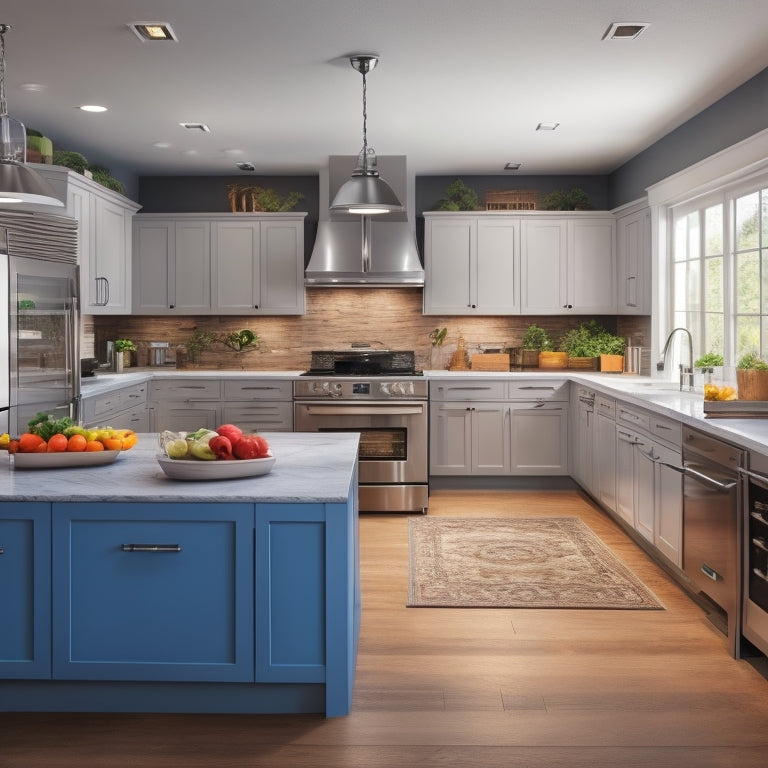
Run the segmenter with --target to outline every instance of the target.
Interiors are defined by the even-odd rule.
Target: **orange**
[[[68,438],[62,434],[55,434],[49,438],[47,448],[47,452],[62,452],[67,450],[68,442]]]
[[[19,439],[19,451],[23,453],[32,452],[39,448],[40,445],[46,445],[45,441],[38,435],[31,433],[23,433]],[[47,450],[47,447],[43,450]]]
[[[118,437],[105,437],[101,438],[101,442],[106,450],[121,450],[122,446],[122,438]]]
[[[85,436],[81,434],[74,434],[69,437],[67,448],[67,451],[74,452],[81,452],[85,451],[87,440]]]
[[[122,450],[128,450],[133,447],[137,443],[138,439],[137,435],[134,433],[130,433],[122,438]]]
[[[85,448],[86,452],[100,451],[104,451],[104,446],[101,442],[97,440],[87,441]]]
[[[9,453],[16,454],[19,450],[19,440],[15,439],[11,439],[8,444],[8,449]]]

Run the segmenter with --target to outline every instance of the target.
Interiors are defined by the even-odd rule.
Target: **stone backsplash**
[[[435,366],[429,335],[435,328],[447,327],[446,347],[454,346],[460,333],[469,346],[499,342],[509,346],[520,346],[523,335],[531,322],[543,327],[556,339],[589,316],[423,316],[422,311],[422,290],[410,288],[315,288],[306,290],[307,312],[301,316],[95,316],[85,319],[84,326],[93,327],[93,350],[96,357],[104,361],[107,341],[122,338],[132,339],[138,348],[137,361],[139,366],[147,365],[149,341],[169,341],[169,360],[175,360],[176,348],[184,344],[196,330],[226,334],[246,328],[255,332],[261,340],[259,347],[236,352],[221,344],[215,344],[202,353],[198,367],[205,369],[252,370],[305,370],[309,366],[311,350],[348,348],[353,342],[366,342],[377,348],[415,350],[419,367],[427,369]],[[650,340],[651,317],[597,316],[596,320],[610,330],[631,338],[634,345],[647,346]]]

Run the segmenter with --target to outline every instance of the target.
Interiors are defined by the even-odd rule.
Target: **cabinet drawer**
[[[548,400],[565,401],[569,400],[569,385],[567,380],[542,379],[538,380],[527,379],[518,381],[509,382],[507,398],[511,400],[523,401]]]
[[[224,380],[224,401],[248,401],[253,399],[264,400],[279,400],[292,401],[292,381],[261,379],[246,379],[244,380]]]
[[[595,402],[595,410],[597,414],[610,419],[615,419],[616,411],[616,404],[614,399],[603,396],[597,396]]]
[[[114,391],[102,395],[98,395],[85,401],[85,407],[89,416],[92,415],[96,418],[102,417],[117,412],[121,409],[119,391]]]
[[[150,387],[150,396],[153,401],[162,400],[221,400],[221,380],[203,379],[189,379],[179,380],[161,379],[152,381]]]
[[[254,681],[253,611],[253,543],[254,509],[252,504],[110,504],[107,510],[100,504],[53,504],[53,675],[60,679],[125,680]]]
[[[266,401],[262,402],[256,401],[249,403],[233,403],[222,406],[221,415],[221,422],[235,424],[245,431],[267,432],[272,431],[293,431],[293,406],[291,402]]]
[[[622,404],[617,404],[616,418],[617,422],[650,431],[650,413],[637,409],[631,408]]]
[[[453,382],[430,382],[430,399],[443,401],[458,400],[506,400],[506,381],[483,381],[464,379]]]
[[[669,444],[679,448],[682,444],[682,424],[676,420],[653,414],[650,415],[650,430],[651,434]]]
[[[145,382],[140,384],[136,384],[125,388],[118,391],[120,402],[120,408],[121,410],[145,405],[147,400],[147,383]]]

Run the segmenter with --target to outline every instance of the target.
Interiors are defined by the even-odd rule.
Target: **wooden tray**
[[[760,400],[753,400],[710,401],[704,400],[704,415],[708,418],[768,418],[768,401]]]
[[[508,372],[510,369],[510,358],[509,354],[501,353],[486,353],[482,354],[475,354],[471,356],[470,366],[473,371],[485,371]]]

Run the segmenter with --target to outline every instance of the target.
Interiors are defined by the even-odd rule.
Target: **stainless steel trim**
[[[314,405],[304,404],[306,413],[310,415],[322,416],[337,415],[342,416],[359,415],[382,416],[393,415],[397,416],[404,415],[419,415],[425,412],[426,404],[420,403],[409,406],[399,403],[391,405],[387,403],[356,405],[339,403],[332,405]]]
[[[182,552],[180,544],[122,544],[121,549],[125,552]]]

